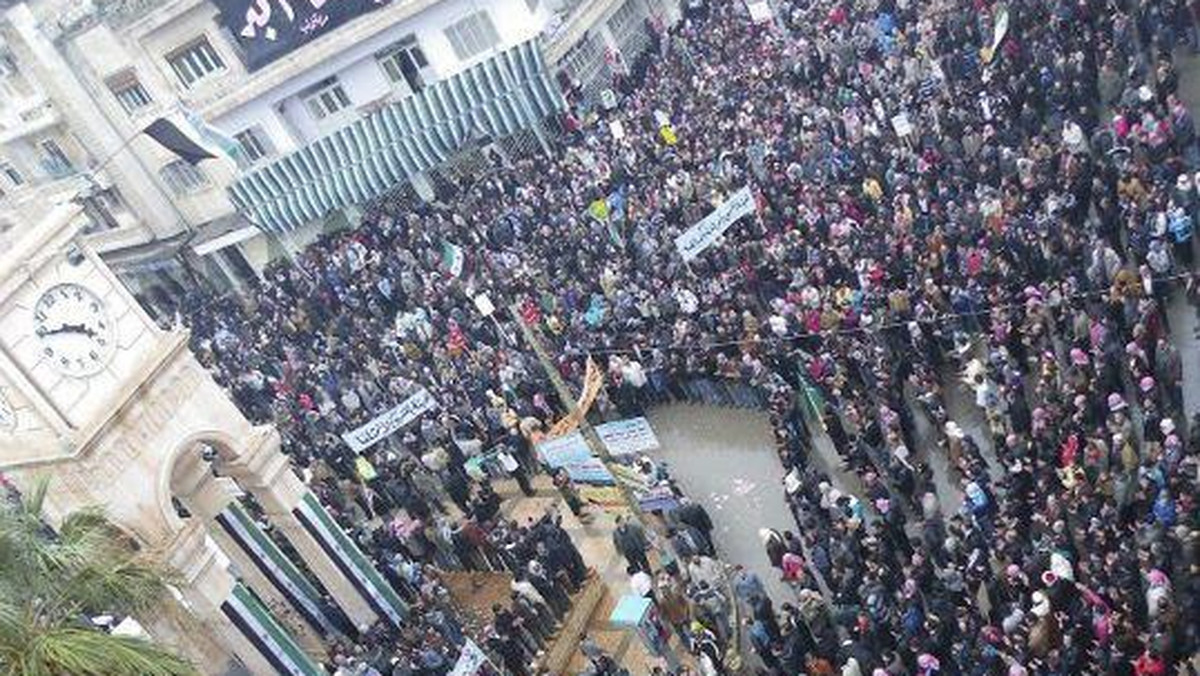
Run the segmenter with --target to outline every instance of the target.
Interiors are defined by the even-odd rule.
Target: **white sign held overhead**
[[[360,453],[402,428],[426,412],[438,408],[438,403],[426,389],[422,388],[403,402],[365,424],[351,431],[342,434],[342,438],[353,451]]]
[[[771,21],[773,17],[773,13],[769,4],[764,0],[747,0],[746,5],[752,22],[756,24],[766,23]]]
[[[613,138],[617,140],[620,140],[624,138],[626,134],[623,124],[620,120],[612,120],[610,123],[610,131]]]
[[[490,317],[495,311],[495,307],[487,293],[481,293],[475,297],[473,302],[483,317]]]
[[[912,134],[914,129],[907,113],[903,111],[891,118],[891,124],[895,133],[899,137],[906,137]]]
[[[756,206],[755,197],[749,186],[745,186],[730,197],[702,220],[674,239],[677,249],[685,262],[691,261],[722,236],[727,229],[740,218],[754,212]]]

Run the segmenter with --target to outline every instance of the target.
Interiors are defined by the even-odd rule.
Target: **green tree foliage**
[[[18,500],[0,500],[0,674],[15,676],[169,676],[196,674],[195,669],[185,660],[145,639],[111,635],[94,627],[88,618],[101,614],[133,615],[156,606],[167,592],[169,577],[139,552],[137,546],[97,510],[85,510],[71,514],[53,531],[42,516],[48,482],[42,481]]]

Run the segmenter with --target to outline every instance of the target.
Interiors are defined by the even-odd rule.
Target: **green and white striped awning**
[[[228,190],[237,210],[258,227],[277,232],[290,230],[349,205],[364,202],[447,160],[476,133],[502,139],[554,113],[565,110],[565,101],[546,69],[536,43],[529,40],[454,75],[426,86],[422,91],[361,118],[346,127],[299,150],[241,176]]]

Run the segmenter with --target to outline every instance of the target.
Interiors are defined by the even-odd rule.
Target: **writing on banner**
[[[657,511],[670,512],[679,506],[678,498],[670,486],[663,485],[652,487],[642,492],[636,492],[635,496],[640,509],[647,512]]]
[[[391,0],[213,0],[219,11],[218,23],[229,30],[243,51],[247,69],[253,71],[279,58],[354,18],[385,6]]]
[[[660,445],[656,436],[648,421],[644,416],[601,424],[595,427],[595,431],[607,449],[609,453],[615,456],[636,454],[658,449]]]
[[[353,451],[360,453],[412,422],[426,412],[438,408],[438,403],[426,389],[422,388],[403,402],[356,429],[342,434],[342,438]]]
[[[604,464],[592,454],[581,432],[575,431],[565,435],[540,442],[535,446],[543,461],[552,468],[565,470],[572,481],[589,484],[611,485],[615,483],[615,479]]]
[[[727,229],[740,218],[754,212],[756,205],[754,196],[749,186],[745,186],[730,197],[702,220],[675,238],[676,247],[684,261],[691,261],[722,236]]]
[[[484,664],[488,662],[486,655],[478,645],[472,640],[468,638],[465,643],[458,659],[448,676],[475,676],[479,674]]]

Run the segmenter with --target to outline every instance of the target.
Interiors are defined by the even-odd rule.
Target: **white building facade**
[[[293,252],[326,229],[356,225],[360,207],[390,190],[411,188],[420,197],[432,196],[437,170],[465,150],[519,136],[535,152],[554,131],[554,120],[573,104],[590,105],[651,44],[650,34],[679,18],[677,0],[338,0],[235,0],[34,0],[4,10],[0,31],[0,235],[54,203],[80,203],[90,241],[147,306],[164,307],[199,278],[235,288],[250,281],[270,259]],[[211,150],[215,157],[192,166],[140,132],[159,117],[167,119]]]

